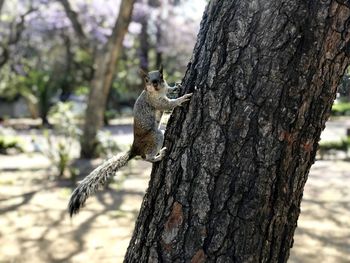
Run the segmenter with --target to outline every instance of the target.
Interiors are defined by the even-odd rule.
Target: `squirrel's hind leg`
[[[157,129],[155,138],[156,136],[155,146],[150,152],[146,154],[144,159],[147,161],[152,162],[157,162],[161,160],[162,160],[166,153],[166,147],[162,147],[164,139],[164,136],[162,131]]]
[[[153,155],[149,154],[146,155],[145,160],[151,162],[157,162],[162,160],[166,154],[166,147],[163,147],[159,152],[157,155]]]

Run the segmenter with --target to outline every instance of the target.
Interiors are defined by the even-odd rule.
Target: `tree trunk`
[[[97,56],[96,69],[90,90],[84,128],[84,132],[81,145],[82,146],[81,153],[81,157],[90,158],[96,155],[95,151],[97,144],[96,135],[98,130],[102,127],[106,102],[112,82],[115,70],[116,62],[120,54],[122,47],[122,43],[130,22],[133,6],[135,0],[122,0],[118,17],[111,36],[106,47],[101,54]]]
[[[309,170],[314,160],[321,132],[325,126],[336,91],[337,86],[349,61],[349,29],[350,9],[338,1],[278,1],[247,1],[211,0],[205,12],[193,55],[183,82],[186,92],[195,92],[187,109],[175,109],[167,128],[165,145],[170,153],[163,161],[153,167],[149,188],[145,196],[132,238],[124,262],[286,262],[293,242],[293,236],[297,223],[303,191]]]
[[[4,0],[0,0],[0,14],[1,14],[2,9],[4,2]]]
[[[60,100],[64,102],[68,100],[72,93],[74,84],[72,76],[74,59],[73,61],[74,54],[72,52],[70,36],[63,34],[61,36],[64,44],[65,50],[65,54],[66,58],[65,59],[65,65],[63,73],[63,79],[60,84],[60,88],[61,92],[60,96]]]
[[[162,31],[161,22],[157,22],[156,29],[157,27],[156,36],[156,68],[159,68],[160,65],[162,65],[162,53],[163,55],[162,48],[160,47],[161,43],[162,35]]]
[[[149,59],[148,55],[149,47],[148,27],[148,21],[149,17],[148,16],[144,16],[146,17],[142,18],[143,20],[141,23],[141,30],[139,38],[140,42],[139,54],[140,60],[140,68],[146,72],[148,71],[149,63]]]

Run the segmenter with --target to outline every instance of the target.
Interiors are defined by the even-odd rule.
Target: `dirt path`
[[[295,236],[294,247],[291,252],[291,257],[289,262],[298,263],[350,263],[350,163],[338,161],[319,161],[312,167],[307,184],[306,184],[302,203],[301,212]]]
[[[150,165],[142,161],[132,161],[129,166],[124,169],[116,182],[106,191],[101,192],[94,198],[89,199],[87,205],[78,216],[71,221],[67,214],[66,208],[72,185],[68,181],[59,183],[48,180],[47,170],[37,169],[45,165],[48,169],[49,163],[43,157],[33,156],[30,160],[26,155],[13,157],[1,157],[0,194],[0,262],[23,262],[27,263],[56,262],[90,262],[113,263],[122,262],[123,256],[126,250],[143,195],[148,183],[148,176],[150,172]],[[340,162],[328,162],[322,161],[315,164],[310,175],[305,191],[301,215],[296,233],[294,247],[291,252],[290,262],[297,263],[311,263],[315,262],[340,263],[350,262],[350,163]],[[13,171],[10,158],[16,158],[17,163],[21,163],[25,170]]]
[[[77,217],[70,220],[66,208],[71,189],[71,183],[67,181],[58,183],[47,179],[48,175],[46,171],[36,169],[38,163],[42,168],[44,160],[38,156],[34,156],[31,163],[24,170],[14,172],[10,167],[4,168],[0,175],[0,184],[1,188],[0,199],[0,262],[24,262],[28,263],[53,262],[121,262],[127,247],[144,192],[147,186],[150,167],[148,163],[141,161],[131,161],[129,166],[123,169],[117,181],[111,185],[109,189],[100,193],[96,197],[89,199],[86,206]],[[2,158],[2,166],[7,163],[11,163],[10,157]],[[20,162],[27,157],[17,157],[16,161]]]

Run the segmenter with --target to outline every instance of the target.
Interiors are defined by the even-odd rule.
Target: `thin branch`
[[[26,16],[33,12],[37,11],[37,8],[33,8],[32,5],[27,12],[21,15],[20,16],[20,21],[16,24],[14,28],[15,28],[14,33],[11,29],[10,38],[8,42],[9,45],[17,43],[20,39],[21,35],[25,28],[25,20]]]
[[[71,22],[74,30],[77,35],[81,46],[85,49],[88,45],[88,40],[81,24],[78,19],[78,14],[72,8],[68,0],[59,0],[59,1],[62,5],[63,6],[67,16]]]
[[[34,12],[38,9],[31,6],[30,7],[27,12],[26,12],[20,16],[20,20],[11,30],[9,39],[6,44],[2,43],[1,45],[2,51],[0,58],[0,68],[2,68],[10,58],[9,49],[10,45],[13,45],[17,43],[20,39],[23,32],[25,28],[25,20],[26,16],[33,12]],[[5,0],[0,0],[0,1],[4,1]]]

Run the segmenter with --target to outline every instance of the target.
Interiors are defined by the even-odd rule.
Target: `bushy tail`
[[[130,151],[125,153],[120,154],[109,159],[99,166],[83,179],[79,185],[73,192],[70,198],[68,209],[71,217],[79,212],[80,209],[84,204],[88,197],[96,192],[101,186],[105,185],[109,178],[113,176],[117,170],[126,165],[129,160],[133,158]]]

